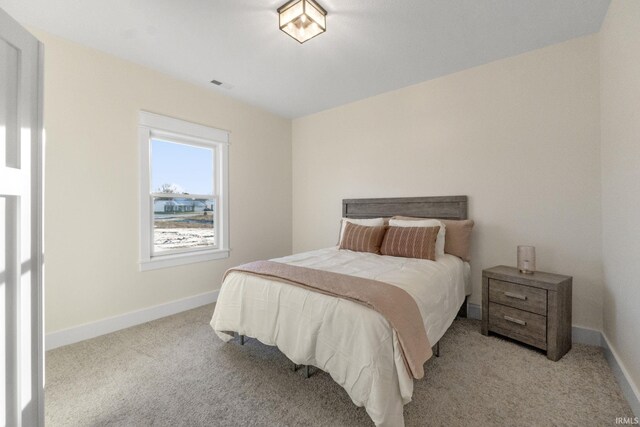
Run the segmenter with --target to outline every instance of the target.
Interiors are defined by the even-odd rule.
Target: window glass
[[[214,152],[213,148],[208,148],[156,139],[151,140],[151,192],[158,193],[213,195]]]
[[[214,148],[204,147],[157,139],[151,139],[151,190],[153,202],[153,254],[159,254],[174,251],[215,247],[215,200],[213,192]],[[188,195],[198,195],[204,197],[194,198],[188,197]]]
[[[215,227],[216,205],[215,199],[193,199],[177,197],[153,197],[153,249],[156,254],[168,251],[190,249],[205,248],[216,245]]]

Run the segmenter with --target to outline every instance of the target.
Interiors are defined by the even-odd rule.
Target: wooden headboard
[[[351,199],[343,199],[342,216],[346,218],[361,218],[390,217],[396,215],[431,218],[460,220],[467,219],[467,196],[440,196],[436,197],[417,197],[395,198]]]

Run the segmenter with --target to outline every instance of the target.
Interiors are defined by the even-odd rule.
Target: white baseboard
[[[217,299],[219,291],[212,291],[201,294],[131,312],[66,329],[46,334],[45,339],[45,350],[50,350],[99,336],[175,314],[215,302]]]
[[[638,386],[633,382],[624,365],[611,345],[605,334],[601,331],[579,326],[572,326],[572,341],[576,343],[594,346],[602,347],[607,361],[610,366],[617,381],[620,386],[624,396],[628,402],[635,416],[640,417],[640,394]],[[477,304],[467,303],[467,310],[468,318],[482,320],[482,307]]]
[[[640,390],[637,384],[633,382],[625,366],[620,359],[617,353],[610,343],[605,333],[601,333],[601,345],[603,348],[605,356],[621,388],[623,393],[636,417],[640,418]]]
[[[479,304],[468,303],[467,306],[467,317],[471,319],[480,320],[482,319],[482,308]]]
[[[572,342],[582,344],[593,346],[602,347],[602,332],[598,330],[593,329],[574,325],[572,328]]]

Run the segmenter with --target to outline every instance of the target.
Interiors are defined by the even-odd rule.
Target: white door
[[[42,225],[43,130],[42,119],[42,46],[36,39],[0,8],[0,376],[5,387],[0,389],[0,426],[32,427],[44,424],[43,320],[42,281],[43,266]]]

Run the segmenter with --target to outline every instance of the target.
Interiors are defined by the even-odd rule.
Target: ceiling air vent
[[[226,89],[232,89],[234,86],[228,83],[225,83],[214,79],[209,82],[219,87]]]

